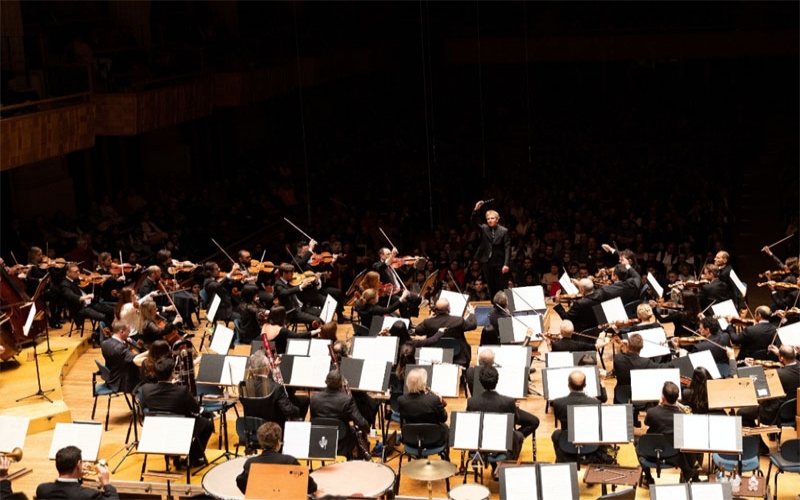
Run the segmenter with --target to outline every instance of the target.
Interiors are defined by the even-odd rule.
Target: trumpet
[[[6,457],[15,462],[20,462],[23,456],[23,452],[21,448],[15,447],[10,453],[0,452],[0,456]]]
[[[82,466],[83,474],[89,476],[97,476],[100,471],[99,471],[98,467],[107,467],[107,463],[105,459],[100,459],[95,462],[91,462],[83,461]]]

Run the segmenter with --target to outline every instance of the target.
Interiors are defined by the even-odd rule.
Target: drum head
[[[475,484],[462,484],[451,489],[447,496],[451,500],[489,500],[491,495],[489,489],[483,485]]]

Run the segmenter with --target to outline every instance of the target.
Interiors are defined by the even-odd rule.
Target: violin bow
[[[698,338],[702,341],[706,341],[726,351],[727,347],[720,344],[707,338],[700,334],[696,331],[691,329],[684,325],[681,325],[683,328],[693,333],[694,334],[693,336]]]
[[[163,283],[159,283],[159,285],[163,292],[167,297],[171,304],[175,309],[176,314],[182,319],[174,302],[174,301],[171,296],[167,291]]]
[[[120,267],[122,272],[123,284],[126,279],[124,271],[124,267],[123,263],[124,263],[123,259],[123,255],[121,250],[119,250],[120,260]]]
[[[301,229],[287,218],[285,217],[284,216],[284,220],[288,223],[304,236],[309,240],[309,241],[313,239]]]
[[[785,237],[778,241],[767,246],[766,248],[771,248],[793,237],[796,233],[794,232],[790,235]]]
[[[463,293],[455,279],[450,269],[447,270],[448,277],[449,277],[451,282],[455,285],[457,290],[460,293],[458,294],[463,294]]]
[[[386,267],[391,270],[396,279],[404,290],[407,290],[407,288],[397,272],[390,264]],[[378,227],[379,230],[384,237],[394,250],[397,248],[381,227]]]
[[[285,249],[290,256],[291,259],[293,263],[299,271],[300,273],[304,272],[300,265],[295,256],[290,250],[288,247],[289,246],[285,247]]]
[[[234,266],[236,266],[237,262],[228,254],[222,246],[218,244],[214,238],[211,238],[212,241],[227,258],[231,261]]]
[[[388,236],[381,227],[378,227],[379,230],[384,237],[391,246],[393,248],[397,248]]]
[[[774,345],[776,339],[777,339],[779,331],[783,324],[783,319],[782,319],[778,326],[774,335],[770,343],[770,345]],[[794,303],[792,307],[793,308],[797,306],[798,300],[799,298],[800,300],[800,294],[799,292],[796,296]]]
[[[704,315],[706,311],[710,308],[716,303],[716,299],[714,299],[708,306],[699,313],[700,315]],[[692,331],[694,330],[689,330]]]

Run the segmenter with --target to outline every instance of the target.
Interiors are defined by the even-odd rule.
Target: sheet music
[[[3,429],[0,433],[0,452],[11,452],[17,447],[24,450],[24,446],[30,419],[25,417],[6,415],[0,415],[0,429]]]
[[[305,458],[308,454],[310,446],[311,421],[287,421],[285,424],[283,439],[283,446],[282,453],[296,458],[300,457]]]
[[[708,370],[713,379],[717,379],[721,378],[721,375],[712,354],[710,350],[705,350],[689,354],[688,356],[691,361],[694,368],[703,367]]]
[[[499,378],[496,390],[499,394],[517,399],[521,399],[526,397],[525,390],[529,375],[527,366],[513,365],[503,365],[497,368]]]
[[[709,437],[708,441],[709,449],[715,451],[742,451],[741,417],[735,416],[709,415],[708,418]]]
[[[616,298],[602,302],[601,305],[607,323],[612,323],[618,321],[626,321],[628,317],[621,299],[620,297],[616,297]]]
[[[463,317],[468,302],[469,296],[466,294],[461,294],[446,290],[441,290],[439,298],[447,298],[450,305],[450,316]]]
[[[631,410],[628,405],[602,405],[597,407],[601,413],[601,436],[603,442],[614,443],[623,443],[629,441],[628,424],[628,415]]]
[[[419,353],[418,364],[439,364],[443,362],[444,349],[440,348],[426,347],[421,347]]]
[[[543,500],[552,499],[578,499],[578,491],[575,490],[576,480],[575,463],[571,464],[540,464],[540,472],[542,496]]]
[[[218,309],[221,302],[221,297],[216,293],[207,311],[207,321],[212,324],[214,324],[215,317]]]
[[[240,382],[244,379],[247,361],[247,356],[226,356],[224,362],[222,372],[220,376],[220,385],[234,386],[238,386]]]
[[[234,331],[225,325],[220,323],[215,325],[215,328],[213,338],[209,347],[210,350],[218,354],[227,354],[228,352],[234,335]]]
[[[782,345],[796,346],[800,346],[800,323],[795,323],[786,326],[782,326],[778,332],[778,337],[780,338]]]
[[[481,412],[455,412],[451,417],[455,417],[455,428],[454,441],[452,447],[456,449],[478,449],[480,432],[481,416]]]
[[[507,435],[513,430],[508,427],[508,414],[504,413],[483,413],[483,422],[480,449],[484,450],[501,451],[507,450]]]
[[[707,415],[694,415],[690,414],[676,413],[674,416],[674,446],[677,448],[706,449],[708,442],[708,422]]]
[[[294,386],[309,387],[325,387],[325,379],[330,371],[330,357],[310,357],[298,356],[293,359],[293,363],[290,384]]]
[[[388,387],[383,387],[384,380],[389,381],[385,377],[387,370],[387,365],[389,366],[388,370],[391,370],[391,364],[380,360],[369,359],[363,361],[362,374],[360,380],[359,389],[368,391],[379,392],[383,392]]]
[[[736,287],[742,296],[742,297],[746,297],[747,287],[740,279],[736,273],[732,268],[729,274],[730,278],[733,283]]]
[[[516,345],[503,345],[499,346],[491,345],[487,345],[479,347],[479,352],[486,348],[490,348],[494,351],[496,364],[503,366],[524,366],[528,367],[530,363],[530,348],[526,346]]]
[[[35,302],[32,302],[30,308],[29,313],[23,326],[23,332],[25,337],[29,336],[30,329],[32,325],[33,320],[35,319],[36,311],[36,306]]]
[[[514,342],[523,342],[526,337],[528,328],[530,328],[532,332],[531,340],[542,340],[543,322],[543,316],[539,314],[531,314],[533,315],[517,316],[510,318],[512,327]]]
[[[64,423],[58,422],[56,425],[51,444],[49,455],[49,459],[55,459],[57,451],[64,447],[72,445],[81,449],[81,453],[83,461],[96,461],[100,446],[103,429],[102,423]]]
[[[652,273],[648,272],[647,277],[647,283],[656,291],[659,298],[663,298],[663,288],[652,274]]]
[[[331,344],[331,340],[328,339],[312,338],[310,344],[308,355],[315,358],[322,357],[330,357],[329,345]]]
[[[336,310],[338,302],[330,295],[327,295],[320,314],[320,317],[325,324],[331,321]]]
[[[731,498],[730,494],[726,495],[726,487],[730,489],[730,484],[720,483],[698,483],[694,482],[689,485],[691,491],[691,495],[694,500],[722,500]]]
[[[663,327],[657,326],[659,327],[649,328],[641,330],[637,330],[635,333],[640,334],[644,341],[640,356],[650,358],[664,356],[670,354],[670,351],[666,344],[666,335]]]
[[[353,337],[352,353],[351,357],[361,359],[378,359],[395,364],[397,356],[397,352],[399,339],[397,337],[385,336],[377,337]]]
[[[379,331],[384,330],[388,330],[395,322],[400,321],[405,324],[406,328],[410,328],[410,320],[406,318],[397,317],[393,316],[382,316],[382,322],[381,327]]]
[[[738,312],[732,300],[730,299],[719,303],[713,304],[711,308],[715,316],[719,316],[718,321],[721,329],[724,330],[728,328],[729,324],[723,317],[732,316],[738,316]]]
[[[540,284],[535,286],[528,286],[511,288],[515,310],[516,311],[545,310],[547,308],[544,295],[543,287]]]
[[[688,484],[684,483],[679,484],[663,485],[652,485],[651,488],[654,488],[654,500],[689,500]]]
[[[194,418],[172,417],[162,417],[151,415],[145,418],[142,430],[141,439],[138,446],[137,451],[141,453],[188,455],[194,427]]]
[[[637,402],[656,401],[660,400],[664,382],[670,381],[680,387],[680,369],[676,368],[665,368],[661,369],[653,369],[631,370],[631,400]]]
[[[543,369],[543,379],[545,386],[545,398],[551,401],[569,394],[568,381],[569,374],[576,369],[583,372],[586,377],[586,386],[584,390],[585,394],[597,398],[599,390],[598,375],[598,370],[597,366],[574,366],[576,367],[554,368],[547,368]]]
[[[538,493],[537,478],[538,474],[535,465],[526,465],[522,466],[512,466],[501,468],[501,491],[505,491],[505,500],[523,500],[538,499]]]
[[[288,339],[285,355],[300,356],[308,356],[311,339]]]
[[[568,274],[565,272],[559,277],[559,282],[565,294],[574,295],[579,293],[578,288],[572,283]]]
[[[546,352],[546,367],[551,368],[568,367],[575,366],[574,362],[574,358],[571,352],[565,351]]]
[[[569,430],[573,432],[572,443],[596,443],[601,441],[600,428],[600,418],[599,405],[575,405],[567,408],[571,413],[572,419],[569,423]]]
[[[452,364],[439,364],[433,366],[433,374],[431,378],[430,385],[431,390],[443,397],[458,397],[458,384],[460,372],[458,365]]]

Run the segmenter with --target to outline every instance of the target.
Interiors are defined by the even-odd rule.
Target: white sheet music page
[[[601,433],[602,441],[609,443],[621,443],[628,442],[628,429],[627,425],[628,419],[628,407],[624,405],[599,405],[602,417],[601,420]]]
[[[552,499],[569,499],[577,497],[577,492],[573,492],[573,481],[571,473],[572,469],[569,464],[540,464],[540,471],[542,495],[543,500]]]
[[[295,357],[293,363],[291,378],[290,384],[303,387],[325,387],[325,379],[330,370],[330,357]]]
[[[540,284],[535,286],[528,286],[511,288],[513,298],[516,311],[545,310],[547,306],[546,306],[543,288]]]
[[[247,357],[245,356],[226,356],[223,366],[220,382],[221,385],[236,386],[244,379],[246,369]]]
[[[443,397],[458,397],[459,366],[454,364],[439,364],[433,366],[433,373],[430,385],[431,390]]]
[[[694,368],[702,367],[707,369],[710,373],[713,379],[717,379],[721,378],[721,375],[710,350],[705,350],[688,354]]]
[[[56,426],[51,443],[49,455],[49,459],[55,459],[57,451],[64,447],[72,445],[81,449],[83,461],[96,461],[101,441],[103,430],[102,424],[84,423],[62,423],[58,422]]]
[[[35,319],[36,311],[36,304],[31,302],[29,313],[23,326],[23,333],[26,337],[29,336],[30,329],[32,325],[33,320]]]
[[[330,349],[329,351],[329,346],[332,342],[328,339],[323,339],[315,338],[311,339],[310,346],[308,351],[308,355],[312,357],[329,357]]]
[[[558,351],[552,352],[553,351],[546,353],[546,364],[548,368],[568,367],[575,366],[574,359],[572,352],[564,351]]]
[[[702,415],[682,414],[678,413],[674,415],[675,442],[678,448],[683,448],[700,450],[704,450],[708,449],[709,436],[708,421],[708,415]],[[680,420],[681,424],[677,425]]]
[[[715,316],[721,316],[717,318],[721,329],[724,330],[730,325],[723,317],[732,316],[738,316],[738,312],[732,300],[730,299],[725,301],[718,303],[712,305],[711,308]]]
[[[527,383],[529,373],[525,366],[515,365],[503,365],[497,368],[499,376],[498,382],[496,390],[499,394],[513,398],[520,399],[525,397],[524,390]]]
[[[287,421],[285,425],[282,454],[297,457],[305,458],[308,454],[310,446],[311,421]]]
[[[559,282],[565,294],[574,295],[579,293],[578,288],[572,283],[568,274],[565,272],[559,277]]]
[[[800,323],[795,323],[786,326],[782,326],[778,332],[778,336],[780,339],[782,344],[792,346],[800,346]]]
[[[405,324],[406,328],[410,328],[410,320],[406,318],[397,317],[393,316],[384,316],[382,323],[381,330],[386,330],[390,329],[395,322],[400,321]]]
[[[569,407],[572,411],[574,417],[573,422],[570,423],[570,427],[573,431],[573,443],[597,443],[601,441],[600,428],[600,414],[598,405],[577,405]]]
[[[30,420],[29,417],[25,417],[6,415],[0,415],[0,429],[3,429],[0,433],[0,451],[5,453],[13,451],[16,447],[24,450],[24,445]]]
[[[216,293],[207,311],[207,321],[213,324],[216,316],[217,311],[221,302],[221,297]]]
[[[644,342],[643,347],[640,353],[640,356],[649,358],[669,355],[670,351],[666,344],[666,335],[664,329],[661,327],[656,327],[636,331],[635,333],[640,334]]]
[[[428,347],[421,347],[419,353],[419,358],[418,363],[430,365],[431,364],[440,364],[443,360],[443,356],[444,352],[442,348]]]
[[[729,274],[730,278],[733,283],[736,287],[742,296],[745,297],[747,292],[747,287],[740,279],[736,273],[732,268]]]
[[[363,362],[361,379],[360,380],[360,389],[375,392],[382,392],[383,390],[382,384],[384,379],[384,375],[386,370],[387,362],[380,360],[368,359]]]
[[[508,414],[502,413],[483,413],[483,420],[482,435],[480,448],[484,450],[503,451],[507,449],[506,442],[506,437],[509,430],[507,425],[508,423]]]
[[[658,282],[652,273],[648,272],[647,277],[647,283],[656,291],[659,298],[662,298],[664,289]]]
[[[380,336],[378,337],[354,337],[351,357],[359,359],[379,359],[395,364],[397,353],[398,338],[389,336]]]
[[[574,366],[576,367],[554,368],[546,368],[547,388],[547,395],[549,400],[553,400],[568,395],[569,391],[568,386],[568,378],[570,373],[575,370],[579,370],[585,374],[586,378],[586,386],[584,390],[584,394],[594,397],[598,397],[597,380],[597,366]]]
[[[696,483],[694,482],[689,484],[692,498],[697,500],[704,499],[712,500],[717,499],[721,500],[725,498],[724,493],[724,487],[722,483]]]
[[[654,500],[690,500],[686,483],[681,484],[665,485],[659,485],[655,486],[655,491]],[[705,498],[704,496],[699,498]]]
[[[332,321],[335,312],[337,307],[338,302],[331,296],[327,295],[320,314],[320,317],[323,321],[325,323]]]
[[[295,356],[309,356],[309,348],[311,343],[311,339],[288,339],[287,346],[285,354]]]
[[[661,395],[664,382],[669,381],[674,383],[680,388],[680,370],[677,368],[663,368],[658,369],[653,369],[631,370],[631,397],[632,401],[660,401]]]
[[[481,418],[481,412],[457,412],[453,449],[478,449]]]
[[[529,355],[528,348],[523,346],[509,345],[504,345],[502,346],[493,348],[495,355],[495,362],[502,366],[527,366],[530,358]]]
[[[709,449],[713,451],[742,451],[741,440],[741,426],[737,426],[737,419],[740,421],[742,417],[717,415],[709,415],[708,418]]]
[[[170,417],[151,416],[145,418],[142,430],[141,439],[137,451],[141,453],[187,455],[190,447],[194,425],[194,418]]]
[[[234,335],[234,331],[222,323],[215,325],[215,328],[213,338],[211,343],[208,348],[215,353],[224,355],[228,353]]]
[[[527,466],[512,466],[503,468],[504,477],[500,479],[504,482],[506,496],[506,500],[529,500],[538,498],[537,475],[536,467],[532,465]]]
[[[450,305],[450,316],[463,317],[468,301],[469,296],[465,294],[462,294],[446,290],[441,290],[439,298],[447,298]]]
[[[624,306],[620,297],[616,297],[616,298],[602,302],[601,306],[606,318],[607,323],[612,323],[618,321],[626,321],[628,318]]]
[[[515,342],[523,342],[527,334],[527,330],[530,328],[532,332],[531,337],[534,340],[542,340],[543,320],[542,316],[537,314],[531,314],[533,315],[517,316],[514,317],[512,323],[513,333]]]

